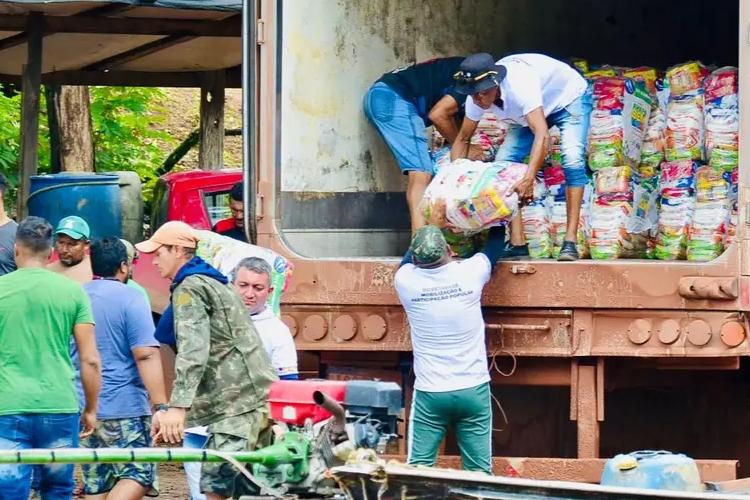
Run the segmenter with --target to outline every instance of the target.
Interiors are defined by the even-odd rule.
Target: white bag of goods
[[[633,197],[633,193],[631,185],[632,169],[626,165],[625,166],[611,167],[606,168],[596,171],[594,177],[594,192],[596,199],[599,203],[604,203],[612,201],[632,201]]]
[[[725,67],[712,72],[704,81],[706,157],[710,164],[731,172],[737,164],[739,123],[738,88],[738,73],[735,67]]]
[[[274,290],[269,296],[267,304],[278,317],[280,313],[281,294],[289,287],[293,270],[293,264],[283,257],[270,249],[242,242],[226,236],[220,235],[211,231],[196,230],[199,241],[196,254],[226,276],[231,279],[230,275],[242,259],[250,257],[258,257],[266,261],[272,269],[271,284]]]
[[[589,167],[594,170],[628,164],[634,166],[640,162],[642,144],[653,101],[645,87],[641,85],[636,85],[633,80],[621,78],[600,78],[593,83],[593,94],[594,104],[590,120],[589,137]]]
[[[669,99],[667,115],[666,142],[665,154],[667,161],[692,160],[702,160],[704,155],[704,130],[703,97],[702,90],[698,90]]]
[[[483,115],[478,124],[477,128],[470,141],[472,145],[479,145],[482,149],[484,156],[483,161],[489,162],[494,161],[496,153],[499,147],[503,142],[507,133],[508,127],[506,123],[499,121],[494,113],[488,112]],[[433,153],[443,148],[451,148],[443,136],[438,132],[436,128],[433,128],[431,143],[431,149]]]
[[[599,260],[619,259],[623,250],[623,243],[627,236],[626,225],[629,219],[632,208],[631,202],[612,202],[602,203],[595,201],[591,205],[591,236],[589,243],[591,258]]]
[[[676,65],[668,69],[666,73],[666,78],[669,84],[670,94],[671,97],[677,97],[694,92],[702,88],[704,78],[708,76],[708,72],[704,65],[698,61],[691,61]]]
[[[695,176],[696,203],[690,230],[687,252],[687,260],[700,261],[707,261],[712,260],[719,256],[724,248],[731,208],[729,175],[720,168],[711,166],[702,166],[697,169]]]
[[[551,257],[552,253],[552,243],[549,228],[549,221],[546,196],[546,188],[543,182],[537,180],[534,193],[534,202],[521,208],[521,214],[525,239],[528,246],[530,257],[534,259],[543,259]]]
[[[736,168],[729,174],[730,180],[730,195],[729,199],[730,203],[730,216],[727,229],[727,235],[725,239],[725,250],[736,239],[736,230],[738,219],[738,168]]]
[[[646,128],[641,153],[641,159],[635,173],[639,179],[650,179],[658,176],[660,164],[664,161],[666,140],[665,134],[667,121],[665,112],[656,103],[652,108]]]
[[[693,161],[685,160],[686,161],[666,162],[662,165],[659,184],[660,196],[660,213],[655,257],[662,260],[681,260],[686,258],[687,242],[695,204],[695,173],[696,165]]]
[[[633,209],[626,225],[627,234],[623,246],[622,258],[653,258],[655,248],[659,217],[658,204],[658,192],[657,179],[653,178],[633,184]]]
[[[475,233],[493,226],[505,224],[518,213],[519,197],[511,188],[527,173],[528,165],[510,162],[489,163],[460,159],[438,172],[426,189],[421,208],[426,219],[456,232]]]
[[[433,175],[435,175],[443,168],[451,164],[451,159],[450,154],[452,149],[448,146],[443,146],[432,152],[431,154],[433,162]]]

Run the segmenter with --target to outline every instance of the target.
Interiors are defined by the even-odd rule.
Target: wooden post
[[[19,219],[26,217],[27,213],[27,201],[30,184],[30,177],[38,172],[38,148],[39,114],[42,62],[42,51],[44,24],[44,18],[42,14],[32,12],[29,16],[27,29],[28,37],[28,48],[27,63],[23,66],[22,87],[21,134],[20,168],[18,198],[18,215]]]
[[[217,170],[223,168],[224,118],[225,96],[225,74],[223,70],[206,72],[201,88],[200,120],[199,168],[206,170]]]

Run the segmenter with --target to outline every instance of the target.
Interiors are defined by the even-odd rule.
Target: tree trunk
[[[53,171],[58,165],[60,171],[77,172],[95,172],[93,129],[90,108],[90,98],[88,86],[63,86],[58,88],[51,87],[47,93],[53,102],[48,104],[48,110],[56,116],[49,120],[52,145],[52,161]]]

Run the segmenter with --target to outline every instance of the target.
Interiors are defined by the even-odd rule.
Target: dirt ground
[[[158,498],[164,500],[186,500],[188,497],[188,491],[185,474],[181,464],[160,464],[159,470],[160,494]]]

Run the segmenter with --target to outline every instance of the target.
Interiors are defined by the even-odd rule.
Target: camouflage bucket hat
[[[410,247],[411,251],[415,261],[418,265],[428,265],[436,262],[445,256],[448,252],[446,240],[441,230],[437,227],[433,225],[427,225],[418,229],[414,235]]]

